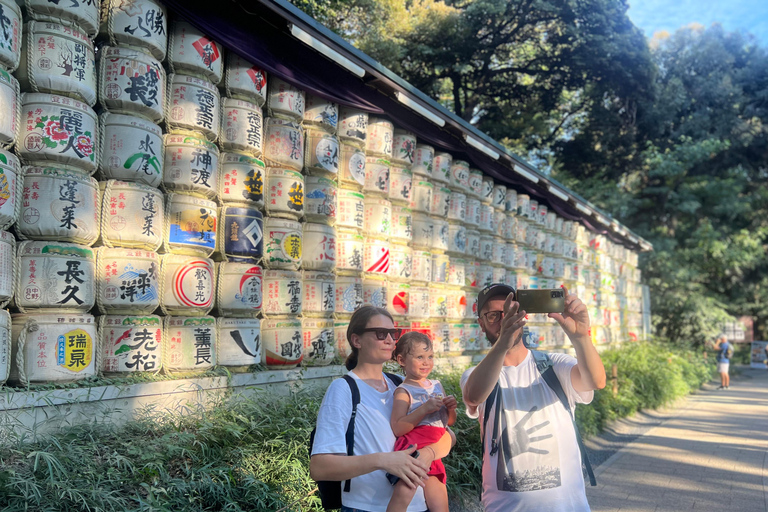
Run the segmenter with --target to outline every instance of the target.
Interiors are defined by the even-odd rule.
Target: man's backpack
[[[591,486],[596,486],[596,479],[578,428],[576,423],[567,398],[560,382],[555,372],[551,359],[547,353],[535,350],[531,350],[532,355],[536,363],[537,369],[546,383],[555,393],[561,403],[565,408],[571,418],[582,460],[587,472]],[[492,410],[493,405],[496,398],[500,391],[500,387],[498,382],[486,401],[483,420],[482,441],[483,454],[485,454],[485,447],[484,442],[487,422]],[[489,455],[495,455],[498,450],[500,421],[498,413],[494,424]]]
[[[318,489],[318,493],[320,497],[323,509],[328,510],[333,510],[340,509],[342,505],[342,501],[341,486],[339,481],[317,481]],[[345,436],[348,457],[354,455],[355,420],[360,397],[359,389],[354,378],[345,374],[342,378],[346,381],[350,388],[352,396],[352,410]],[[385,372],[385,375],[398,387],[402,382],[402,377],[395,374]],[[309,443],[309,452],[311,457],[316,429],[315,427],[310,434]],[[351,480],[346,480],[344,484],[344,492],[350,492]]]

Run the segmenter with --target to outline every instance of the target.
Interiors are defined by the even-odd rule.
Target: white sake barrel
[[[347,337],[347,331],[351,315],[338,315],[334,323],[334,333],[336,353],[340,357],[342,361],[345,361],[350,352],[349,343]]]
[[[465,225],[471,228],[478,228],[480,221],[481,204],[480,200],[476,198],[468,197],[466,201],[466,208],[464,221]]]
[[[485,336],[476,320],[476,314],[472,320],[464,322],[465,342],[466,350],[471,351],[480,350],[481,340],[481,336]]]
[[[429,288],[426,286],[411,286],[408,296],[409,299],[408,314],[410,318],[424,319],[429,318],[430,310],[430,299]]]
[[[402,204],[410,207],[412,203],[412,190],[413,176],[411,171],[406,168],[393,165],[390,166],[389,181],[389,190],[388,197],[393,203]]]
[[[264,230],[265,248],[263,262],[265,267],[273,269],[296,270],[300,267],[302,260],[302,226],[298,221],[272,217],[267,217],[264,223]]]
[[[25,167],[23,171],[24,177],[23,202],[22,211],[16,225],[17,233],[21,238],[66,241],[89,245],[93,244],[99,237],[98,183],[92,178],[51,168]]]
[[[363,258],[364,238],[359,232],[343,229],[337,230],[336,243],[337,250],[336,263],[337,270],[342,271],[363,271]]]
[[[414,175],[422,177],[418,179],[426,180],[424,178],[432,179],[433,162],[435,154],[435,151],[433,147],[425,144],[417,144],[414,154],[414,159],[411,168]]]
[[[503,266],[505,258],[506,245],[504,240],[499,237],[493,237],[492,251],[491,262],[495,265],[499,265]]]
[[[96,251],[96,303],[100,312],[104,314],[132,314],[136,315],[152,313],[160,305],[160,284],[159,277],[160,257],[153,251],[134,249],[99,247]]]
[[[16,74],[23,90],[38,93],[43,92],[66,96],[85,103],[91,107],[95,105],[97,98],[97,86],[94,47],[88,35],[74,27],[65,26],[57,23],[49,23],[37,21],[29,21],[24,25],[25,43],[22,48],[21,62]]]
[[[170,73],[181,73],[201,77],[217,85],[221,80],[223,72],[223,47],[209,38],[189,23],[181,21],[173,21],[169,34],[167,61]]]
[[[415,155],[416,141],[416,136],[412,133],[408,131],[400,129],[394,129],[393,136],[392,162],[401,165],[409,167],[413,164]]]
[[[339,191],[338,204],[337,227],[348,229],[362,230],[364,226],[364,214],[365,210],[364,203],[364,194],[350,190],[343,189]]]
[[[527,219],[529,216],[528,212],[530,207],[530,196],[526,194],[518,194],[517,199],[517,213],[518,217],[524,217]]]
[[[480,199],[483,204],[491,204],[493,199],[493,190],[494,184],[493,179],[487,176],[483,176],[482,191]]]
[[[436,216],[443,218],[447,218],[448,216],[451,204],[451,191],[448,187],[437,186],[433,188],[431,213]]]
[[[538,224],[546,229],[550,229],[546,227],[547,222],[547,218],[549,214],[548,206],[540,203],[537,213],[537,220]]]
[[[450,257],[445,254],[432,254],[432,275],[431,282],[445,284],[448,278],[448,271],[450,263]]]
[[[370,156],[366,158],[365,171],[365,177],[364,190],[365,194],[389,196],[390,188],[390,180],[389,176],[390,168],[390,161],[380,157]]]
[[[432,246],[432,242],[434,237],[435,225],[434,219],[422,213],[414,212],[412,219],[413,226],[412,243],[413,247],[416,247],[430,249]]]
[[[413,281],[430,282],[432,278],[432,254],[428,251],[418,249],[413,251],[412,276]]]
[[[301,123],[303,119],[305,107],[305,92],[290,84],[274,76],[269,80],[267,103],[268,112],[270,117],[275,117],[291,121],[297,123]]]
[[[390,267],[388,276],[390,280],[410,280],[413,269],[413,251],[410,246],[402,244],[392,243],[390,249]]]
[[[222,262],[216,264],[217,270],[217,276],[216,305],[219,315],[230,317],[245,317],[250,318],[255,317],[261,312],[262,304],[262,287],[263,275],[261,267],[253,263],[243,262]]]
[[[302,287],[302,274],[296,271],[282,270],[265,270],[263,280],[263,300],[262,313],[266,316],[275,316],[298,315],[302,313],[303,296]]]
[[[515,241],[518,243],[523,244],[527,243],[527,239],[528,223],[527,219],[517,216],[517,228],[515,234]]]
[[[374,116],[369,116],[366,137],[366,145],[365,150],[367,155],[383,157],[389,159],[392,157],[392,150],[394,126],[390,120]]]
[[[491,204],[495,210],[496,209],[504,211],[506,207],[506,198],[507,186],[500,184],[494,184],[492,195],[492,202]]]
[[[218,332],[216,350],[216,364],[224,366],[250,366],[260,364],[262,360],[261,351],[261,333],[260,329],[261,321],[255,318],[227,318],[219,317],[216,322]]]
[[[16,255],[16,246],[15,239],[12,233],[0,230],[0,309],[5,307],[13,297],[14,293],[14,284],[16,277],[15,265]]]
[[[502,224],[502,228],[500,234],[501,237],[507,240],[514,240],[516,234],[518,218],[515,213],[509,212],[505,212],[504,222]]]
[[[35,384],[83,380],[96,374],[96,348],[99,344],[95,317],[88,314],[77,313],[73,314],[12,314],[12,332],[11,371],[8,379],[9,383],[24,386]]]
[[[466,336],[463,322],[452,322],[448,324],[450,344],[450,349],[446,352],[462,352],[466,350]],[[451,308],[449,304],[449,318],[451,318]],[[458,317],[463,319],[463,314],[462,317]]]
[[[460,288],[448,286],[447,289],[447,318],[459,320],[465,318],[467,305],[466,292]],[[452,340],[453,346],[457,347],[461,340]],[[459,331],[463,331],[463,323],[458,325],[462,326]],[[454,328],[459,328],[459,326],[455,324]],[[460,337],[464,334],[461,332],[458,336]]]
[[[305,176],[305,200],[304,211],[305,219],[309,222],[321,223],[335,226],[338,206],[338,187],[334,180],[320,176]]]
[[[199,255],[206,257],[211,255],[216,247],[216,238],[218,209],[213,201],[178,193],[171,193],[166,195],[165,212],[165,218],[168,225],[165,236],[164,245],[164,251],[179,254]]]
[[[505,244],[504,258],[502,262],[503,266],[508,269],[515,268],[515,262],[517,255],[518,250],[516,244],[510,241],[506,241]]]
[[[0,149],[8,149],[16,143],[21,125],[21,98],[19,84],[15,78],[0,67],[0,112],[2,112],[2,116],[0,116]],[[2,52],[2,45],[0,42],[0,52]],[[2,31],[0,31],[0,38],[2,38]]]
[[[447,251],[449,247],[449,225],[447,221],[443,219],[433,218],[434,224],[434,229],[432,243],[432,249],[436,251]]]
[[[413,196],[414,198],[412,207],[414,211],[429,214],[432,210],[432,198],[434,186],[431,182],[425,181],[415,181],[413,183]]]
[[[11,316],[6,310],[0,310],[0,385],[5,384],[9,376],[11,368]]]
[[[339,123],[338,134],[340,139],[344,142],[355,146],[361,149],[365,148],[368,121],[368,113],[352,108],[344,106],[340,106],[339,115]]]
[[[439,152],[434,155],[433,164],[432,177],[434,181],[444,184],[450,184],[451,180],[451,169],[453,161],[453,157],[449,153]]]
[[[540,229],[534,222],[530,222],[526,231],[526,236],[525,243],[529,246],[533,248],[537,248],[538,244],[538,237]]]
[[[507,188],[506,191],[504,208],[507,213],[512,212],[517,213],[517,191],[512,188]]]
[[[466,254],[476,258],[478,257],[480,250],[480,236],[479,231],[467,229],[467,247]]]
[[[450,285],[461,286],[465,286],[465,273],[466,261],[462,258],[451,258],[450,257],[446,282]]]
[[[305,318],[301,321],[303,333],[303,350],[304,356],[303,363],[316,366],[324,366],[331,363],[335,357],[335,344],[334,321],[332,318]]]
[[[564,235],[564,230],[563,232],[564,223],[564,219],[558,215],[556,213],[555,215],[554,226],[554,230],[557,234],[565,236]]]
[[[505,233],[509,231],[509,225],[508,225],[506,212],[502,209],[494,209],[493,214],[493,235],[504,238],[505,237]]]
[[[3,30],[0,30],[0,66],[11,72],[16,70],[20,62],[20,58],[22,43],[22,14],[18,4],[12,0],[0,0],[0,15],[3,19]]]
[[[267,168],[266,181],[266,190],[265,207],[267,215],[274,217],[280,217],[288,219],[300,219],[304,210],[304,178],[302,174],[294,170],[282,168]]]
[[[164,117],[166,86],[166,74],[159,61],[143,52],[135,49],[105,46],[100,49],[98,69],[100,78],[98,91],[99,103],[104,110],[117,113],[140,115],[156,123],[161,122]]]
[[[362,280],[359,274],[353,275],[347,275],[341,274],[336,276],[335,287],[336,308],[335,312],[341,314],[351,314],[363,305],[363,293]]]
[[[105,315],[98,318],[100,346],[101,353],[99,357],[101,361],[100,371],[107,374],[145,372],[158,372],[162,366],[163,319],[158,316],[151,316]]]
[[[88,37],[94,38],[98,32],[100,16],[100,6],[99,2],[87,1],[55,2],[42,0],[27,0],[24,2],[27,16],[34,20],[59,23],[60,22],[68,27],[73,26],[84,29]]]
[[[476,322],[478,317],[477,311],[477,307],[478,289],[471,289],[469,290],[465,289],[465,303],[466,309],[464,318],[468,318]]]
[[[266,101],[267,87],[267,73],[262,69],[243,58],[234,52],[229,52],[226,59],[225,76],[225,89],[227,97],[242,99],[255,104],[260,107],[264,105]]]
[[[478,283],[477,282],[477,276],[479,264],[476,259],[467,259],[465,265],[465,279],[464,286],[467,287],[476,288]]]
[[[339,179],[342,187],[357,190],[362,190],[365,184],[366,168],[366,159],[364,151],[348,143],[341,142],[341,157],[339,173]]]
[[[363,299],[365,304],[369,304],[381,308],[386,308],[388,303],[387,296],[387,281],[384,276],[374,275],[365,275],[363,278]]]
[[[302,313],[304,316],[317,317],[315,316],[325,317],[333,315],[335,308],[335,276],[330,273],[319,271],[303,271],[303,302]]]
[[[313,270],[333,271],[336,267],[336,231],[334,227],[323,224],[309,223],[303,223],[303,232],[304,256],[302,260],[302,269]]]
[[[15,222],[19,217],[22,205],[23,183],[20,164],[18,159],[13,153],[0,150],[0,230],[7,228]]]
[[[222,204],[247,206],[261,209],[264,208],[264,195],[263,190],[266,167],[262,160],[247,155],[236,153],[221,153],[219,157],[218,180],[218,197]]]
[[[227,205],[219,208],[218,217],[217,249],[216,247],[217,258],[226,261],[257,262],[263,257],[263,214],[254,207],[244,207]]]
[[[493,233],[493,215],[494,211],[493,207],[489,204],[481,204],[480,209],[480,213],[478,226],[478,230],[483,233]]]
[[[528,212],[524,211],[523,215],[527,217],[530,222],[533,223],[538,224],[537,213],[538,215],[538,205],[539,205],[538,201],[534,199],[530,199],[528,203],[528,207],[527,211]]]
[[[137,183],[114,180],[99,183],[102,191],[101,214],[101,242],[108,247],[117,246],[131,248],[141,248],[154,251],[158,250],[163,241],[164,229],[165,225],[163,195],[158,189]]]
[[[22,121],[18,147],[19,155],[26,164],[56,165],[67,166],[92,174],[96,169],[96,157],[99,153],[98,121],[95,112],[87,105],[77,100],[52,94],[34,93],[24,93],[22,97]]]
[[[163,369],[169,371],[205,371],[218,364],[216,358],[218,341],[217,336],[216,319],[211,316],[192,317],[186,316],[166,316],[164,320],[162,345],[163,349]]]
[[[535,243],[535,247],[538,251],[542,253],[546,252],[547,246],[547,234],[539,225],[538,229],[537,236]]]
[[[366,238],[364,243],[363,258],[363,266],[364,270],[367,274],[386,275],[389,273],[390,263],[390,245],[389,241],[375,238]]]
[[[477,285],[478,289],[482,289],[489,285],[493,283],[493,267],[485,263],[481,263],[478,268],[477,275]]]
[[[338,128],[339,114],[339,105],[316,95],[305,94],[305,108],[303,118],[303,125],[316,127],[322,131],[332,134],[336,133]]]
[[[483,191],[483,173],[478,169],[471,168],[469,174],[467,195],[470,197],[480,199],[482,195]]]
[[[411,285],[406,282],[397,282],[389,281],[387,285],[387,309],[392,315],[401,316],[407,316],[409,313],[409,296]]]
[[[546,236],[545,243],[545,252],[552,254],[556,254],[556,240],[557,240],[556,236],[549,232],[546,232],[545,235]]]
[[[464,222],[466,213],[467,197],[464,193],[454,191],[450,193],[449,209],[447,219],[450,221]]]
[[[500,283],[506,283],[506,270],[504,267],[496,266],[492,266],[492,278],[493,282]]]
[[[494,242],[493,236],[489,235],[480,235],[480,251],[477,256],[479,260],[486,262],[492,262]]]
[[[389,200],[378,197],[364,197],[364,219],[363,234],[367,237],[380,237],[387,238],[391,235],[392,227],[392,206]]]
[[[337,136],[318,129],[308,129],[306,132],[305,142],[304,167],[307,173],[330,177],[331,178],[336,178],[339,171],[340,144]]]
[[[213,308],[215,287],[214,265],[212,260],[205,258],[172,254],[167,254],[161,257],[160,275],[161,283],[160,306],[165,315],[178,315],[199,316],[206,315]]]
[[[137,116],[104,112],[99,115],[99,126],[101,154],[98,161],[100,173],[107,179],[112,179],[142,182],[153,187],[158,187],[162,179],[165,153],[162,131],[158,125]]]
[[[152,0],[132,0],[131,8],[123,8],[122,0],[105,0],[102,4],[100,30],[100,37],[105,38],[110,46],[118,46],[136,49],[147,53],[160,61],[164,61],[167,51],[167,32],[168,22],[166,9],[162,4]]]
[[[303,132],[300,125],[294,122],[273,117],[266,119],[264,127],[265,136],[264,145],[264,159],[267,166],[288,168],[297,171],[301,171],[304,164],[304,141]]]
[[[456,223],[449,223],[448,230],[448,246],[447,251],[453,254],[464,255],[467,251],[467,231],[464,225]]]
[[[261,108],[255,104],[241,99],[223,98],[221,102],[221,119],[218,137],[219,145],[223,151],[240,151],[256,157],[261,156],[263,149],[263,118]]]
[[[217,87],[207,80],[193,76],[178,74],[170,74],[167,79],[169,84],[166,109],[167,115],[165,121],[168,130],[186,131],[201,135],[211,141],[215,141],[219,132],[220,120],[220,94]]]
[[[262,363],[269,369],[277,370],[293,368],[302,362],[303,356],[303,333],[301,320],[297,318],[286,318],[284,319],[264,319],[261,324],[262,348]]]
[[[411,243],[413,227],[412,226],[412,210],[406,207],[397,205],[392,205],[392,227],[390,235],[390,240],[393,242]]]
[[[470,175],[469,165],[466,161],[458,160],[453,160],[451,167],[451,177],[450,186],[455,189],[462,191],[468,190],[469,185],[469,173]]]
[[[433,349],[436,354],[447,354],[450,350],[450,336],[449,325],[444,321],[446,315],[445,314],[434,317],[430,323],[430,328],[427,334],[433,341]],[[447,311],[447,304],[446,306],[446,313]]]

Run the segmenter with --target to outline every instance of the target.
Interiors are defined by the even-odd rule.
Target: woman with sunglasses
[[[408,508],[407,512],[423,512],[427,510],[423,490],[432,460],[446,456],[450,450],[452,439],[448,432],[436,443],[425,447],[416,455],[416,447],[394,452],[395,437],[390,426],[395,385],[383,372],[383,364],[391,359],[399,333],[389,312],[384,309],[366,305],[356,311],[351,318],[346,334],[351,353],[344,364],[358,386],[360,398],[355,419],[354,455],[347,456],[345,435],[352,411],[352,397],[350,388],[343,379],[337,379],[329,386],[318,413],[317,427],[310,462],[310,475],[316,481],[338,481],[342,487],[345,480],[350,480],[349,492],[342,492],[342,512],[385,512],[392,494],[393,486],[386,477],[387,473],[398,477],[411,488],[418,488],[415,496]]]

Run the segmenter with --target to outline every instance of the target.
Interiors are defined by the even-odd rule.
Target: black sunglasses
[[[397,341],[401,335],[402,329],[373,328],[366,328],[361,331],[360,335],[367,332],[375,332],[377,340],[385,340],[388,334],[394,340],[392,341]]]

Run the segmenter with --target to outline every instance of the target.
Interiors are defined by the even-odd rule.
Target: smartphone
[[[526,311],[526,313],[562,313],[564,310],[564,304],[565,294],[563,289],[518,289],[516,298],[520,305],[520,309]]]

